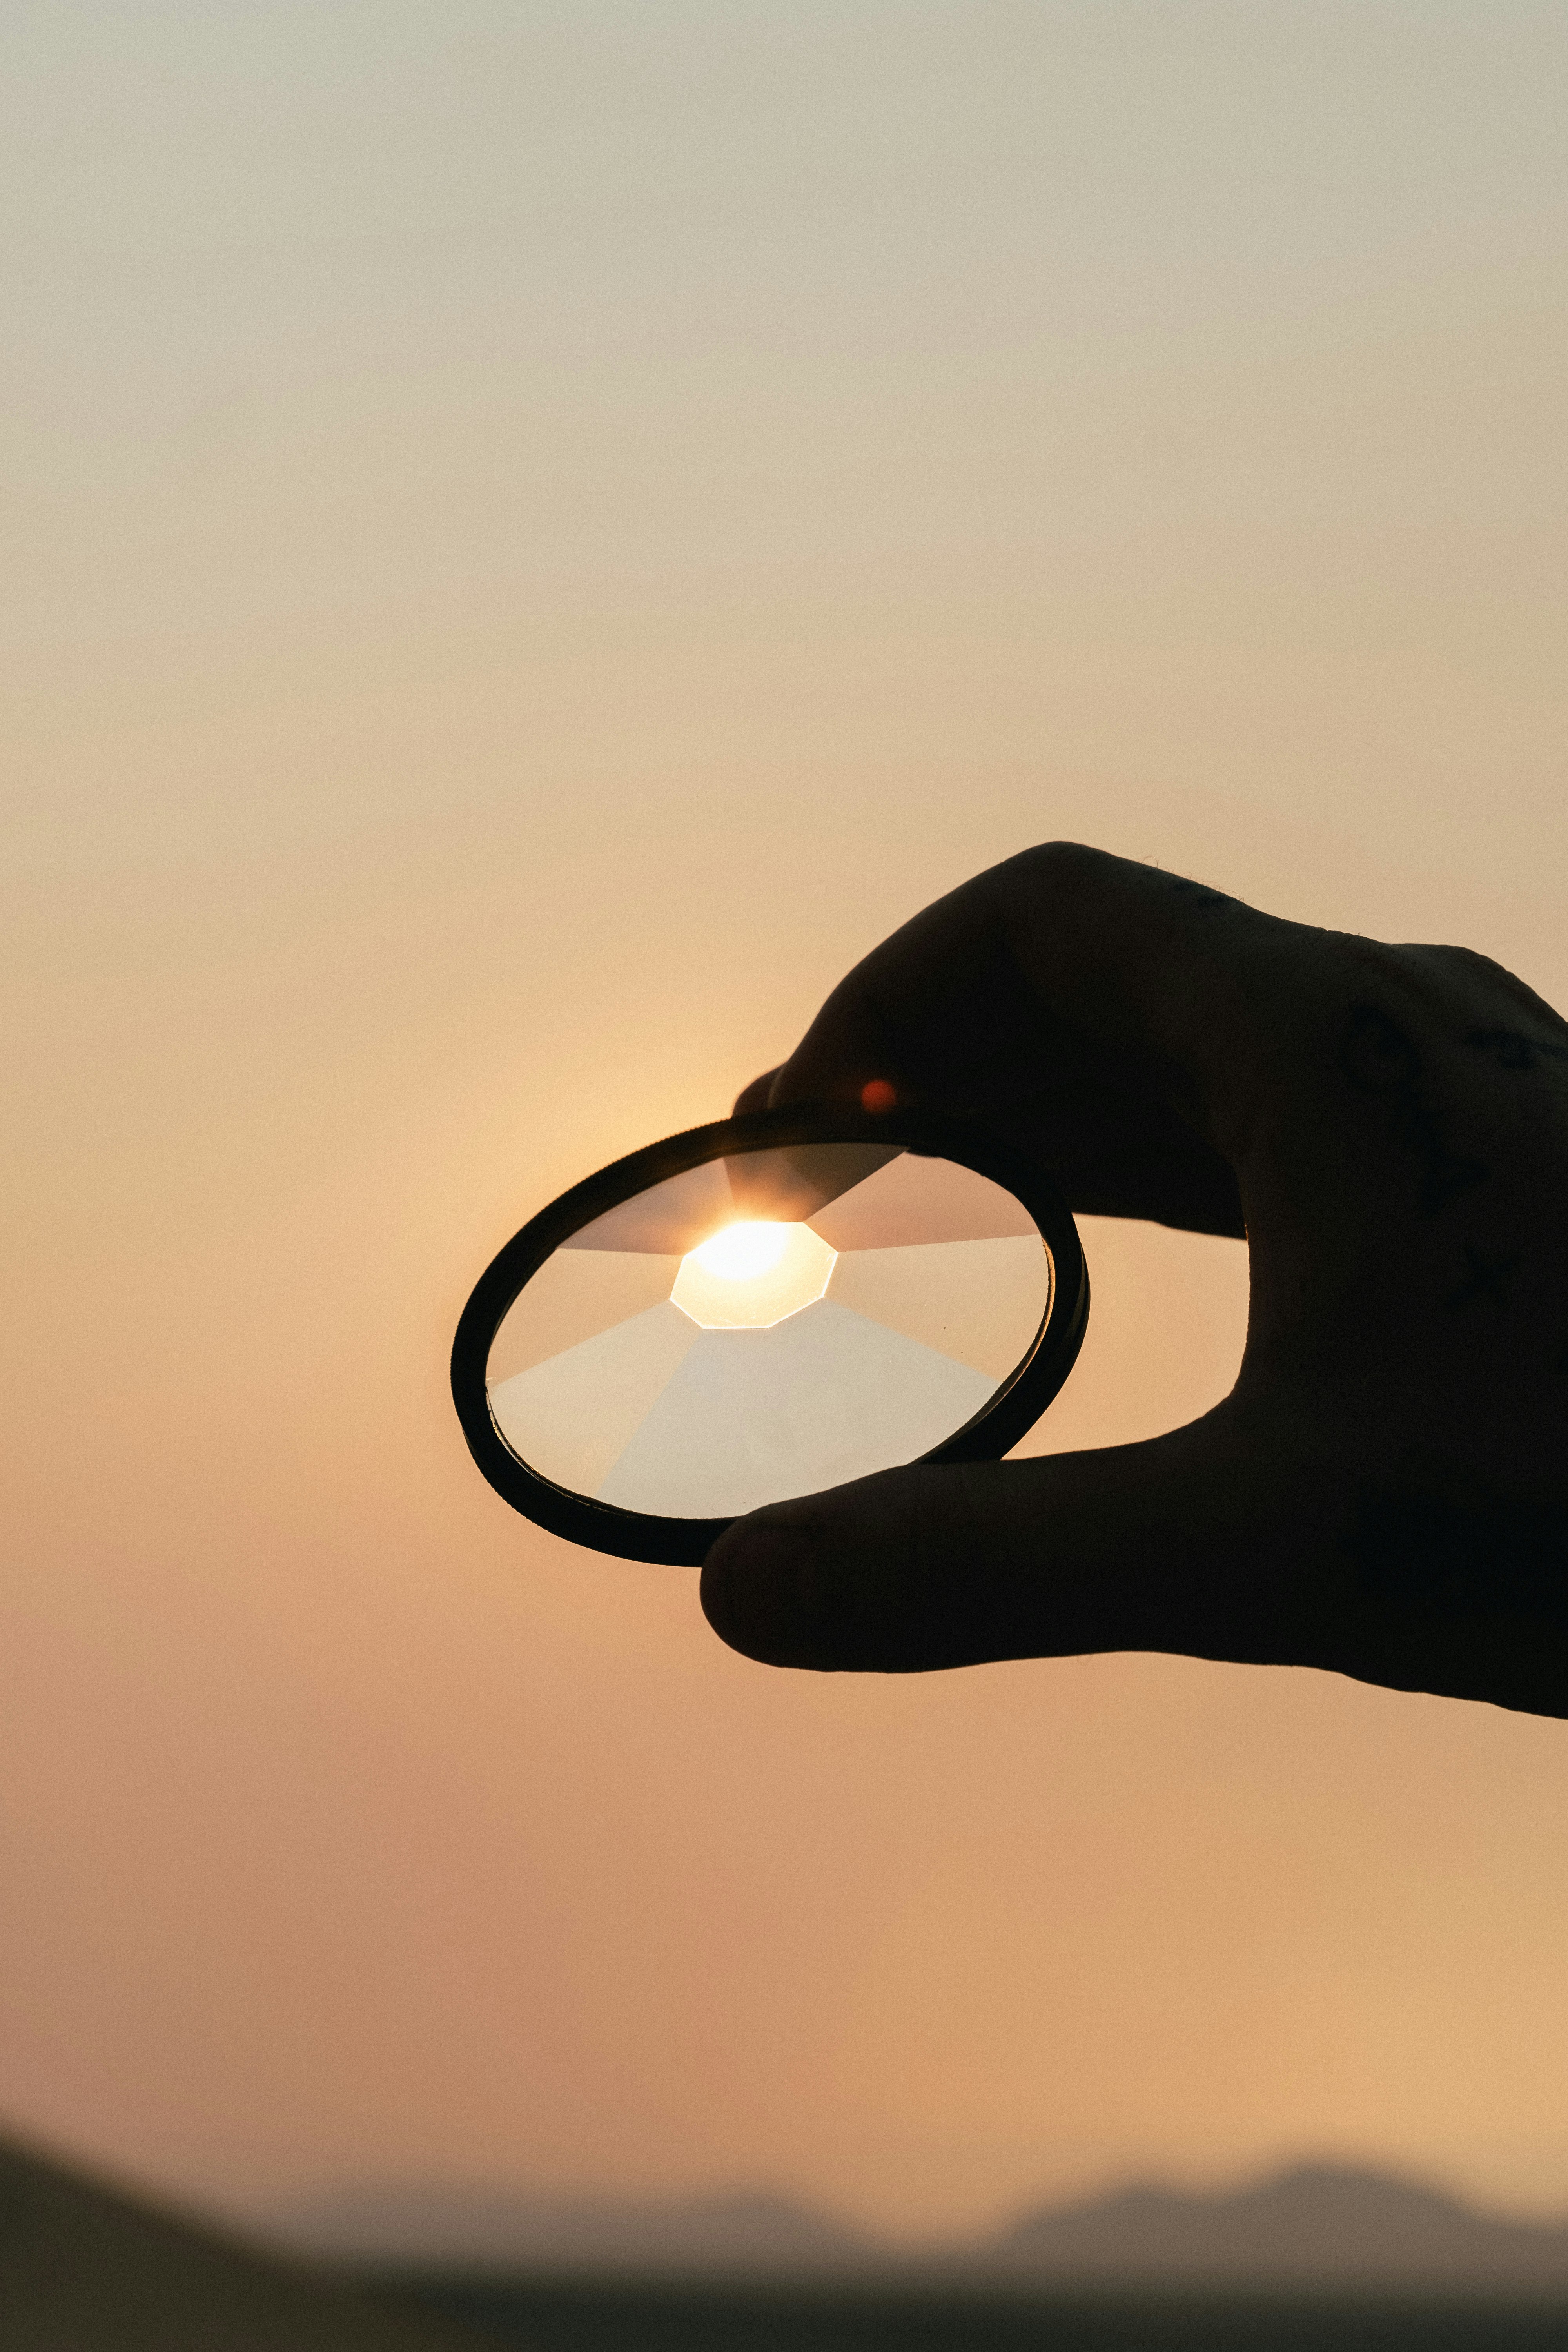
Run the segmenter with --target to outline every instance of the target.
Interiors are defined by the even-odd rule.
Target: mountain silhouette
[[[526,2197],[479,2188],[365,2185],[335,2187],[275,2210],[268,2218],[284,2242],[325,2258],[537,2271],[834,2275],[888,2266],[872,2242],[828,2217],[785,2199],[746,2191],[686,2200],[612,2200],[583,2197]]]
[[[1243,2189],[1205,2194],[1139,2186],[1068,2208],[1047,2208],[1022,2218],[969,2257],[990,2271],[1035,2278],[1428,2289],[1568,2293],[1568,2226],[1491,2217],[1429,2186],[1372,2170],[1305,2164]]]
[[[533,2198],[479,2189],[360,2184],[322,2190],[271,2213],[276,2234],[322,2257],[395,2266],[467,2267],[501,2272],[847,2278],[936,2277],[973,2284],[1291,2288],[1568,2297],[1568,2226],[1490,2216],[1431,2186],[1374,2170],[1305,2163],[1240,2189],[1206,2192],[1139,2185],[1068,2205],[1044,2207],[979,2240],[910,2251],[869,2237],[801,2204],[757,2194],[663,2200]]]

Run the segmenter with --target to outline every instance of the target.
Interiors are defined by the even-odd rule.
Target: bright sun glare
[[[729,1280],[750,1280],[773,1270],[783,1257],[788,1238],[788,1229],[781,1223],[761,1221],[735,1223],[716,1233],[691,1254],[706,1273]]]
[[[670,1293],[671,1302],[700,1327],[709,1329],[767,1329],[824,1297],[837,1255],[807,1224],[756,1221],[733,1223],[710,1236],[683,1257]]]

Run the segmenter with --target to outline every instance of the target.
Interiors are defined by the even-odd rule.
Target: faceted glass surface
[[[1052,1265],[1031,1216],[1005,1189],[959,1164],[881,1146],[810,1145],[731,1155],[657,1185],[581,1229],[531,1277],[498,1330],[486,1369],[489,1406],[500,1434],[517,1455],[558,1486],[637,1512],[684,1517],[728,1517],[913,1460],[978,1415],[1030,1351],[1050,1308]]]

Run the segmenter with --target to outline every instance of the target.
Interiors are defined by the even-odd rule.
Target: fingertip
[[[729,1645],[763,1663],[826,1671],[903,1672],[960,1662],[950,1621],[957,1589],[973,1591],[973,1529],[959,1469],[921,1465],[878,1473],[818,1496],[782,1504],[734,1523],[712,1548],[702,1570],[701,1602],[711,1627]]]
[[[783,1665],[809,1664],[809,1631],[817,1562],[816,1545],[805,1528],[749,1517],[734,1523],[714,1545],[704,1562],[700,1585],[700,1604],[711,1628],[727,1645],[761,1663]]]
[[[759,1074],[735,1097],[731,1116],[738,1118],[766,1109],[771,1104],[773,1087],[779,1073],[776,1067]]]

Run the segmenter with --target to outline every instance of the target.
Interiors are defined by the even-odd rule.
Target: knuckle
[[[1122,862],[1103,851],[1072,841],[1058,839],[1036,845],[1017,854],[1003,869],[1034,887],[1067,891],[1106,884]]]
[[[1419,1008],[1439,1023],[1506,1010],[1516,1015],[1531,1015],[1560,1029],[1564,1026],[1560,1014],[1504,966],[1479,950],[1456,945],[1415,943],[1396,946],[1361,941],[1363,968],[1385,980],[1413,1008]]]

